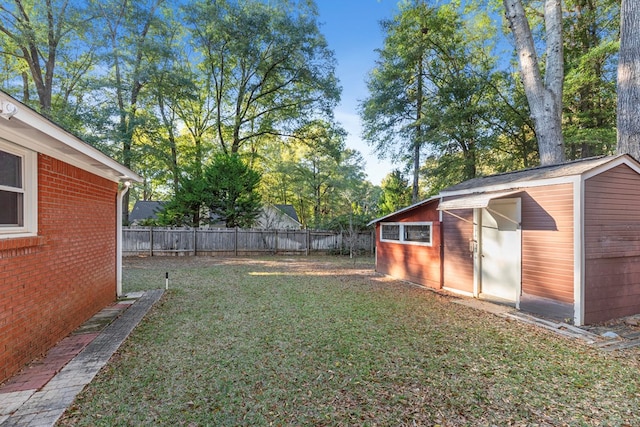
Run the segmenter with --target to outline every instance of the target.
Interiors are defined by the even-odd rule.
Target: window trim
[[[31,150],[19,146],[2,139],[0,139],[0,150],[22,158],[22,166],[23,222],[23,226],[0,226],[0,239],[37,236],[37,220],[38,216],[37,195],[37,153]]]
[[[380,223],[380,242],[394,243],[407,245],[426,246],[433,246],[433,221],[419,221],[417,222],[384,222]],[[423,242],[417,241],[405,240],[405,226],[429,226],[429,242]],[[399,226],[399,240],[384,239],[382,231],[384,225],[390,225]]]
[[[389,222],[385,223],[381,223],[380,228],[380,241],[387,242],[400,242],[402,237],[402,233],[403,233],[402,227],[398,227],[398,238],[396,239],[387,239],[383,237],[384,235],[383,230],[384,226],[398,226],[401,224],[397,223],[392,223]]]

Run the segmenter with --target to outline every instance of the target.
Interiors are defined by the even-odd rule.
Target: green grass
[[[375,275],[371,260],[352,262],[346,258],[287,258],[235,259],[178,257],[127,260],[124,280],[126,291],[164,287],[164,272],[170,272],[170,289],[60,421],[60,425],[183,425],[187,426],[358,425],[526,426],[531,425],[569,426],[640,425],[640,384],[638,351],[609,354],[531,326],[511,321],[453,303],[452,298]]]

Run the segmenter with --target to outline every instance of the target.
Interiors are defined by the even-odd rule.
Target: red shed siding
[[[39,356],[99,310],[114,300],[116,291],[116,208],[117,184],[45,155],[38,155],[38,237],[19,239],[0,239],[0,381],[7,378],[31,360]]]
[[[399,214],[382,222],[432,222],[432,246],[404,244],[380,241],[380,222],[376,226],[376,270],[381,273],[434,288],[441,288],[441,267],[440,262],[441,240],[441,233],[439,221],[438,202],[435,201],[407,212]]]
[[[447,213],[443,213],[444,257],[443,270],[444,268],[444,287],[470,293],[473,293],[473,264],[474,260],[470,251],[470,240],[473,239],[473,209],[467,209],[465,210],[454,210],[450,212],[468,221],[464,221]]]
[[[522,207],[522,289],[523,293],[554,299],[564,302],[573,303],[574,283],[573,267],[574,263],[573,232],[573,183],[562,184],[528,188],[521,193]]]
[[[584,240],[585,254],[585,323],[595,323],[640,312],[640,176],[626,165],[621,165],[586,180],[585,187]]]

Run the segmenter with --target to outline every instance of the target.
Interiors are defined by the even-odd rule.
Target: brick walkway
[[[113,305],[104,309],[49,351],[43,359],[34,362],[3,384],[0,388],[0,426],[53,426],[82,389],[86,386],[106,363],[148,311],[162,296],[164,290],[152,290],[144,293],[135,300]]]

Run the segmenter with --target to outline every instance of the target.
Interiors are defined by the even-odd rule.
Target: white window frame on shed
[[[408,245],[431,246],[433,245],[433,222],[429,221],[430,222],[384,222],[380,223],[380,242],[386,242],[404,244]],[[410,239],[407,233],[410,227],[424,227],[429,226],[429,232],[428,241],[414,240]],[[394,239],[384,238],[384,230],[385,226],[389,226],[398,227],[398,239]]]
[[[17,224],[0,224],[0,239],[35,236],[37,232],[37,155],[38,153],[0,139],[0,151],[20,158],[20,182],[15,186],[0,182],[0,191],[11,193],[18,194],[17,200],[18,218]]]

